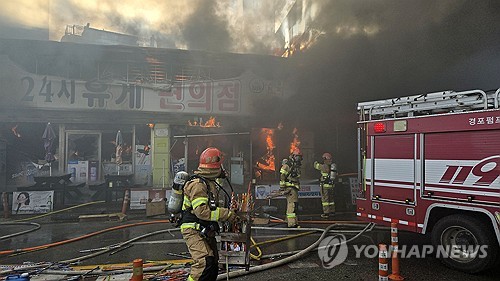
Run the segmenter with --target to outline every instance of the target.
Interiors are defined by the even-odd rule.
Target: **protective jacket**
[[[217,206],[218,198],[218,194],[213,174],[210,179],[201,177],[190,180],[184,187],[184,199],[182,209],[181,227],[181,232],[193,260],[188,281],[216,281],[218,273],[218,253],[217,244],[214,233],[219,231],[218,221],[233,220],[237,218],[235,213],[226,208]]]
[[[298,189],[300,188],[299,180],[300,178],[300,170],[298,166],[291,164],[283,164],[280,170],[280,186],[281,188],[290,187],[294,187]]]
[[[216,206],[219,201],[218,198],[218,193],[215,182],[212,180],[201,178],[196,178],[186,183],[184,190],[184,200],[182,208],[181,230],[189,228],[200,229],[200,226],[204,227],[217,224],[217,222],[230,220],[231,216],[235,215],[233,212],[226,208]]]
[[[319,170],[321,174],[320,179],[320,185],[325,188],[330,188],[334,187],[334,180],[336,179],[337,173],[337,169],[335,163],[329,164],[320,163],[316,161],[315,163],[314,161],[314,169]]]

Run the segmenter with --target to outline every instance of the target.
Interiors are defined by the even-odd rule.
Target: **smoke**
[[[356,139],[356,102],[444,90],[491,89],[500,87],[498,76],[500,65],[500,2],[492,0],[477,1],[469,0],[427,0],[411,1],[389,0],[304,0],[295,2],[301,7],[299,16],[313,30],[321,34],[314,45],[289,59],[294,68],[286,70],[293,74],[291,86],[298,94],[287,102],[276,102],[262,107],[276,122],[283,121],[286,126],[312,131],[316,137],[315,148],[332,152],[340,161],[352,171]],[[269,6],[271,1],[147,0],[139,1],[89,0],[19,0],[4,2],[0,13],[3,25],[31,28],[44,28],[50,25],[50,39],[59,41],[64,34],[65,25],[90,23],[91,27],[132,34],[146,38],[152,36],[174,48],[229,52],[268,54],[274,47],[284,47],[275,40],[281,34],[274,34],[274,12]],[[289,31],[296,27],[289,26]]]
[[[277,46],[273,34],[274,14],[266,1],[254,3],[250,1],[233,1],[191,0],[187,1],[167,0],[147,0],[139,1],[125,0],[121,1],[109,0],[20,0],[4,2],[0,14],[4,22],[0,26],[18,27],[24,29],[40,28],[50,31],[50,40],[59,41],[64,34],[66,25],[85,25],[89,23],[92,28],[134,35],[146,39],[154,36],[162,47],[223,52],[252,53],[268,54],[272,48]],[[0,37],[7,37],[12,38],[13,33],[1,32]],[[22,38],[34,39],[27,35]]]
[[[280,110],[281,119],[299,123],[303,128],[314,131],[316,138],[316,148],[333,151],[336,159],[340,158],[345,171],[355,171],[354,156],[356,152],[356,103],[358,102],[444,90],[491,89],[499,88],[500,53],[500,1],[328,1],[320,1],[321,8],[315,22],[316,28],[323,30],[324,34],[312,48],[292,58],[297,66],[295,86],[299,94]]]
[[[229,33],[227,29],[227,23],[222,17],[218,17],[216,13],[217,9],[216,3],[212,1],[202,1],[199,6],[197,6],[195,11],[186,20],[182,33],[188,49],[227,52],[230,50],[231,45],[231,41]]]

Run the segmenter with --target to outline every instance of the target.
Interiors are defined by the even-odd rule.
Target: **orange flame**
[[[13,133],[17,138],[21,138],[21,134],[17,131],[18,124],[15,125],[15,126],[11,128],[11,130]]]
[[[156,64],[161,63],[158,59],[150,56],[149,56],[145,58],[148,63]]]
[[[267,151],[266,155],[261,158],[261,160],[265,162],[264,163],[258,162],[256,164],[258,168],[263,170],[274,171],[276,170],[275,163],[275,157],[273,153],[275,146],[273,140],[274,131],[271,129],[266,128],[262,128],[262,133],[266,134],[266,139]]]
[[[292,153],[295,149],[299,149],[300,151],[300,143],[301,143],[299,139],[298,132],[297,128],[294,128],[292,133],[294,136],[294,138],[291,144],[290,145],[290,153]]]
[[[220,127],[220,125],[218,121],[217,123],[215,117],[210,117],[208,121],[207,120],[204,124],[200,124],[201,127]]]
[[[205,128],[221,127],[220,122],[217,122],[215,117],[212,117],[212,115],[205,123],[201,118],[199,122],[195,120],[194,119],[192,123],[191,120],[188,120],[188,125],[191,126],[197,126]]]

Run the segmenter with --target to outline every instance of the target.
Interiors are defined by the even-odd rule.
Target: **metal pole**
[[[250,141],[249,145],[250,145],[249,151],[250,149],[249,156],[249,163],[248,167],[250,171],[249,170],[250,179],[249,179],[253,184],[257,183],[255,181],[253,169],[253,148],[252,137],[250,136]]]
[[[166,187],[165,186],[165,159],[163,159],[162,162],[163,162],[162,165],[162,188]]]
[[[184,163],[185,167],[184,170],[189,173],[188,168],[188,147],[189,149],[188,137],[185,137],[184,142],[185,149],[184,154]]]
[[[136,158],[135,156],[137,151],[136,146],[136,125],[133,125],[132,128],[132,154],[131,152],[132,160],[132,173],[135,174],[136,162]]]
[[[10,213],[8,201],[8,193],[4,192],[2,192],[2,199],[4,214],[4,218],[7,219],[10,217]]]

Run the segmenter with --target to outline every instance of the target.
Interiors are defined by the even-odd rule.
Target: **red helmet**
[[[205,149],[200,155],[199,168],[205,168],[214,169],[221,168],[223,157],[222,152],[216,148],[212,147]]]
[[[322,155],[322,158],[325,160],[330,160],[332,159],[332,155],[330,153],[326,152]]]

